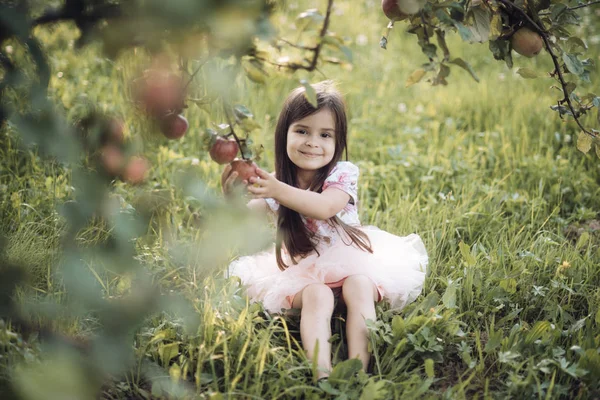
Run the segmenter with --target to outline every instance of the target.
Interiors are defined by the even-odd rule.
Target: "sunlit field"
[[[430,265],[422,296],[400,312],[378,304],[378,319],[368,325],[373,354],[370,372],[362,372],[356,360],[346,361],[344,314],[333,314],[334,369],[329,381],[316,383],[311,364],[301,349],[298,316],[272,316],[256,304],[248,304],[236,279],[227,277],[226,267],[240,252],[253,252],[271,242],[273,232],[267,221],[249,221],[238,206],[223,207],[220,184],[221,168],[207,154],[205,129],[226,122],[218,108],[190,103],[185,112],[191,129],[180,141],[168,141],[155,133],[132,107],[127,84],[138,71],[140,55],[130,50],[109,61],[95,44],[73,52],[76,31],[66,23],[35,32],[51,50],[51,92],[69,118],[76,119],[89,103],[125,120],[125,134],[152,164],[148,180],[140,187],[114,181],[112,190],[121,216],[132,215],[144,200],[143,190],[152,190],[159,198],[135,242],[133,258],[143,268],[157,293],[175,300],[161,311],[142,318],[132,312],[135,328],[123,333],[123,352],[129,351],[123,374],[101,378],[101,399],[212,398],[262,398],[411,399],[600,398],[600,160],[593,150],[586,155],[576,149],[577,126],[550,109],[561,94],[547,74],[553,66],[546,52],[533,59],[515,56],[513,70],[493,58],[486,44],[465,44],[456,37],[447,38],[452,56],[469,61],[480,81],[454,65],[446,86],[431,86],[425,79],[406,88],[406,79],[427,59],[401,21],[392,29],[386,51],[378,44],[388,22],[376,1],[335,1],[331,30],[343,37],[352,52],[352,63],[324,64],[315,72],[279,73],[273,68],[266,86],[240,76],[234,101],[249,108],[260,126],[252,134],[252,140],[266,148],[258,164],[270,172],[274,168],[273,131],[283,99],[303,78],[313,82],[332,78],[346,98],[349,114],[349,160],[360,167],[359,192],[361,221],[401,236],[418,232],[428,249]],[[111,320],[94,312],[94,302],[79,308],[71,303],[70,263],[62,258],[63,205],[74,197],[71,169],[20,146],[13,125],[3,127],[0,154],[0,218],[7,259],[26,267],[30,280],[16,292],[17,301],[34,323],[42,322],[77,343],[100,336],[98,320]],[[79,353],[68,346],[50,347],[34,338],[23,341],[9,322],[0,320],[0,375],[24,398],[95,398],[82,384],[84,373],[74,366]],[[99,256],[86,261],[80,288],[97,292],[109,303],[134,293],[138,276]],[[108,240],[114,228],[108,223],[92,219],[77,235],[77,243],[84,248],[120,245]],[[305,9],[325,6],[317,2],[289,2],[274,17],[274,24],[283,28]],[[180,184],[184,172],[201,180],[194,198]],[[592,84],[579,84],[582,95],[598,89],[598,67],[592,67]],[[538,71],[541,78],[525,79],[514,72],[523,66]],[[588,57],[600,63],[597,36],[590,39]],[[598,130],[595,112],[582,120]],[[198,98],[204,89],[194,87]]]

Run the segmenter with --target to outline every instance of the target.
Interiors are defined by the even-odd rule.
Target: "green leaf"
[[[435,377],[434,362],[433,360],[428,358],[428,359],[425,360],[425,370],[427,377],[432,379]]]
[[[544,333],[546,333],[550,328],[551,324],[547,321],[537,321],[534,325],[532,329],[530,330],[525,338],[525,343],[531,344],[542,337]]]
[[[583,74],[584,70],[584,68],[581,62],[577,57],[576,55],[571,54],[567,53],[563,53],[563,60],[568,70],[572,73],[579,76],[579,75]]]
[[[249,79],[256,83],[262,84],[266,83],[268,75],[266,71],[264,70],[261,62],[253,59],[248,62],[243,62],[243,67]]]
[[[392,331],[395,338],[399,338],[403,336],[405,332],[406,326],[406,324],[404,320],[401,315],[397,315],[393,317],[392,322]]]
[[[322,389],[325,393],[330,394],[336,396],[340,395],[341,393],[340,391],[334,388],[328,380],[323,380],[318,383],[320,389]]]
[[[600,145],[596,144],[595,145],[595,151],[598,158],[600,158]],[[599,112],[599,120],[600,118],[600,110]]]
[[[461,58],[456,58],[448,62],[452,64],[458,65],[460,67],[466,70],[473,78],[476,82],[479,82],[479,79],[475,72],[470,64]]]
[[[572,49],[579,47],[580,48],[583,50],[587,50],[588,47],[583,40],[578,37],[572,36],[567,40],[567,44],[571,46]]]
[[[169,369],[169,374],[173,382],[178,382],[181,378],[182,372],[182,368],[176,363],[174,363]]]
[[[470,247],[468,245],[461,241],[459,244],[459,248],[460,252],[463,257],[464,260],[468,266],[473,266],[476,264],[476,260],[474,256],[471,253]]]
[[[323,43],[333,47],[340,50],[344,55],[349,62],[353,62],[353,58],[352,51],[348,47],[344,45],[343,39],[337,35],[333,34],[329,34],[323,38]]]
[[[470,10],[468,16],[472,18],[472,25],[468,27],[471,31],[473,36],[472,42],[485,42],[489,40],[491,30],[490,26],[492,18],[490,10],[485,7],[475,7]]]
[[[544,10],[550,7],[551,1],[549,0],[529,0],[528,3],[528,8],[532,10],[532,14],[537,14],[539,11]]]
[[[516,292],[517,288],[517,283],[516,279],[512,278],[507,278],[509,279],[504,279],[499,282],[499,286],[506,291],[506,292],[510,294],[514,294]]]
[[[314,89],[307,80],[303,79],[299,81],[301,82],[300,83],[305,89],[305,96],[309,103],[315,108],[317,108],[318,104],[317,95],[315,90]]]
[[[445,291],[443,296],[442,297],[442,302],[446,308],[451,309],[456,308],[456,293],[458,286],[458,285],[457,281],[452,281],[448,286]]]
[[[502,14],[499,12],[494,12],[491,19],[490,26],[490,30],[489,39],[491,40],[495,40],[502,35],[502,30],[503,26],[502,21]]]
[[[590,151],[592,144],[593,140],[592,137],[587,134],[583,132],[579,132],[577,138],[577,149],[585,154],[586,154]]]
[[[359,400],[383,400],[387,399],[389,394],[385,387],[386,382],[382,380],[376,382],[371,378],[365,386],[360,396]]]
[[[162,345],[160,345],[158,350],[159,356],[163,365],[164,366],[168,365],[171,359],[175,357],[179,354],[179,346],[180,342],[173,342],[173,343]]]
[[[510,49],[509,42],[505,40],[489,40],[489,48],[493,55],[496,60],[504,60],[509,68],[512,68],[513,65],[511,52]]]
[[[296,19],[295,24],[298,30],[302,32],[308,29],[314,29],[320,26],[324,21],[324,17],[319,13],[317,9],[309,9],[299,14]]]
[[[522,77],[526,79],[534,79],[540,77],[540,75],[534,70],[529,68],[523,67],[525,68],[519,68],[516,72]]]
[[[550,14],[553,21],[557,20],[558,16],[564,12],[567,8],[567,5],[562,3],[558,3],[553,6],[552,5],[551,14]]]
[[[239,119],[253,118],[253,114],[252,113],[248,108],[243,105],[238,105],[234,106],[234,112],[235,116]]]
[[[462,40],[466,42],[474,42],[476,41],[473,34],[471,29],[468,27],[459,22],[455,22],[454,24],[458,31],[460,35]]]
[[[484,350],[484,352],[489,353],[493,352],[497,348],[501,345],[503,337],[503,333],[501,329],[497,330],[499,331],[493,331],[488,334],[488,340],[485,345]]]
[[[362,363],[358,358],[353,358],[341,362],[336,365],[333,369],[329,377],[329,380],[334,383],[342,383],[348,380],[354,376],[358,371],[362,369]]]
[[[422,51],[425,55],[431,59],[435,58],[437,55],[437,48],[434,44],[430,43],[426,43],[426,44],[421,45]]]
[[[408,87],[416,83],[417,83],[425,76],[426,72],[424,69],[417,69],[410,75],[406,82],[406,87]]]

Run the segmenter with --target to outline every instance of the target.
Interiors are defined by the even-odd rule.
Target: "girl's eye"
[[[298,129],[297,132],[297,133],[304,134],[306,133],[306,130],[302,129]]]
[[[324,138],[328,138],[332,137],[332,135],[328,133],[323,133],[320,135]]]

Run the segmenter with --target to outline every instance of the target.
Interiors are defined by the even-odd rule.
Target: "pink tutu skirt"
[[[358,274],[368,276],[378,288],[380,298],[389,302],[392,308],[400,309],[414,300],[421,292],[426,273],[428,258],[425,247],[420,237],[416,234],[400,237],[371,226],[359,227],[370,239],[373,253],[363,251],[354,246],[345,244],[340,237],[330,246],[319,246],[319,256],[316,252],[310,254],[295,264],[287,262],[289,267],[282,272],[277,266],[274,246],[269,250],[254,255],[241,257],[229,265],[229,274],[241,278],[251,302],[261,302],[266,310],[273,313],[278,313],[285,309],[290,309],[295,295],[308,285],[316,283],[324,283],[333,289],[341,287],[345,278]]]

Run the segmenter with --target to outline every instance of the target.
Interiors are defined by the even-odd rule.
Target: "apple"
[[[211,159],[219,164],[225,164],[229,163],[234,160],[238,152],[238,145],[235,139],[226,139],[220,136],[217,136],[215,141],[212,145],[209,152]]]
[[[130,159],[124,169],[122,176],[123,180],[131,184],[136,185],[142,183],[145,179],[147,175],[150,165],[148,161],[144,157],[138,156],[134,156],[130,158]]]
[[[241,182],[245,180],[248,181],[250,177],[258,177],[256,173],[256,169],[258,167],[252,160],[234,159],[230,164],[232,168],[231,173],[235,171],[239,174],[235,182]]]
[[[539,34],[526,27],[523,27],[519,29],[511,36],[510,41],[513,49],[518,53],[526,57],[531,58],[539,54],[543,47],[543,40]]]
[[[181,78],[167,70],[163,69],[151,69],[145,71],[143,76],[134,81],[132,90],[135,100],[141,104],[148,114],[159,118],[169,113],[181,111],[185,105],[185,89]]]
[[[400,11],[397,0],[382,0],[381,6],[384,13],[389,19],[395,21],[399,21],[407,18],[408,16]]]
[[[177,114],[171,114],[164,117],[160,121],[160,128],[165,137],[172,140],[179,139],[184,136],[190,126],[187,120],[183,115]]]
[[[113,176],[118,176],[121,172],[125,163],[125,159],[124,155],[122,151],[117,145],[113,144],[106,144],[100,151],[100,158],[101,164],[108,175]]]

